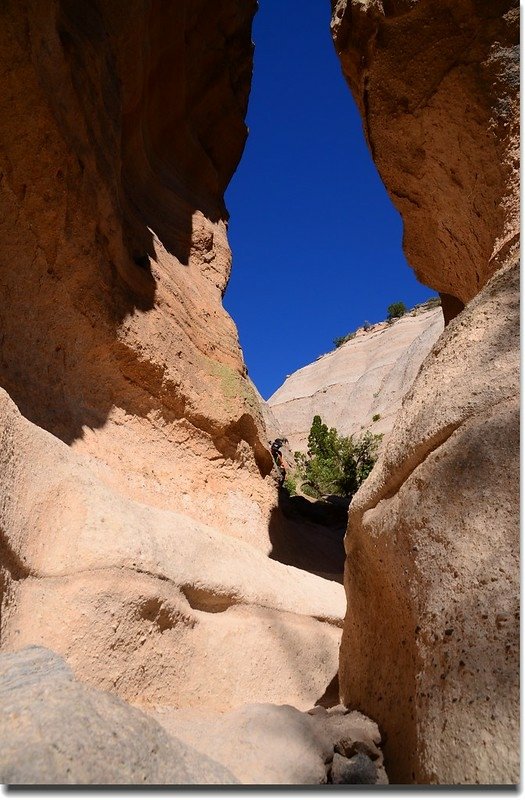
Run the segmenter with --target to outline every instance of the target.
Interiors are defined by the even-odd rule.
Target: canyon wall
[[[190,0],[174,3],[146,0],[79,3],[71,0],[4,2],[0,9],[3,119],[0,144],[1,203],[0,418],[1,647],[8,652],[32,643],[48,646],[64,656],[79,678],[140,704],[207,705],[220,710],[250,700],[289,702],[309,708],[335,675],[344,601],[343,587],[270,560],[269,518],[277,501],[276,480],[259,401],[247,376],[234,324],[221,305],[231,264],[223,193],[241,155],[246,136],[245,116],[252,70],[251,22],[257,4],[251,0]]]
[[[360,436],[364,429],[383,434],[382,447],[386,444],[404,396],[409,389],[424,359],[443,330],[443,314],[439,308],[432,310],[416,309],[391,324],[379,323],[366,330],[360,328],[353,339],[290,375],[269,399],[268,404],[288,439],[292,451],[306,452],[308,436],[314,415],[319,414],[325,424],[337,429],[340,434]]]
[[[346,541],[345,583],[348,603],[340,661],[340,681],[344,701],[375,718],[386,737],[386,765],[392,782],[442,783],[517,783],[519,779],[519,454],[518,124],[519,50],[518,46],[519,4],[507,1],[334,0],[332,30],[345,75],[361,111],[367,139],[385,185],[404,219],[404,250],[419,279],[441,293],[448,327],[428,356],[406,398],[382,458],[351,504]]]
[[[137,499],[192,513],[254,543],[264,540],[265,518],[257,508],[269,503],[271,492],[260,479],[271,471],[258,403],[248,382],[234,324],[220,305],[231,267],[223,193],[241,155],[246,136],[244,121],[252,70],[251,22],[256,3],[177,3],[168,9],[158,2],[90,3],[89,10],[75,2],[2,4],[3,114],[1,159],[3,252],[0,381],[25,417],[79,451],[96,457],[110,468],[119,489]],[[251,476],[255,502],[247,504],[245,487]]]
[[[374,159],[391,198],[404,218],[404,251],[419,280],[441,292],[446,320],[480,291],[491,275],[518,251],[519,171],[517,97],[519,86],[519,51],[517,44],[518,4],[509,0],[438,0],[333,0],[332,32],[343,70],[362,115],[364,130]]]

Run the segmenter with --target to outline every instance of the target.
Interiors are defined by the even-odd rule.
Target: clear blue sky
[[[254,74],[248,113],[249,137],[243,157],[225,198],[230,212],[229,237],[233,253],[233,271],[223,304],[236,322],[249,374],[266,399],[281,385],[286,376],[333,348],[333,339],[352,331],[366,320],[373,322],[385,319],[387,305],[401,299],[410,307],[436,293],[418,283],[401,250],[402,225],[373,164],[363,136],[360,117],[342,74],[329,34],[330,0],[306,0],[299,5],[291,0],[261,0],[252,31],[255,44]]]

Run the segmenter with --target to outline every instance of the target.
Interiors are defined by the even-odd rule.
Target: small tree
[[[389,305],[387,309],[388,316],[388,320],[391,320],[395,318],[402,317],[406,313],[407,309],[406,305],[402,301],[398,301]]]
[[[344,336],[340,337],[336,337],[333,341],[335,347],[338,348],[344,344],[356,337],[356,332],[354,331],[349,333]]]
[[[308,455],[296,452],[295,457],[298,478],[305,493],[318,498],[324,495],[335,494],[347,497],[352,497],[371,470],[377,458],[377,449],[382,436],[365,432],[362,437],[354,441],[353,437],[340,436],[335,428],[330,428],[322,422],[320,415],[316,415],[313,420],[308,439]]]

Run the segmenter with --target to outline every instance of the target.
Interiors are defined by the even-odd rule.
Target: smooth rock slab
[[[339,707],[329,711],[319,706],[305,713],[289,705],[249,704],[224,714],[195,709],[156,708],[153,714],[169,734],[173,734],[197,749],[209,754],[234,772],[244,785],[319,785],[328,783],[332,760],[338,758],[351,763],[352,775],[364,779],[344,781],[348,783],[388,783],[381,752],[377,747],[380,742],[379,730],[374,722],[358,712]],[[371,770],[366,773],[360,761],[356,770],[353,759],[343,758],[333,752],[343,744],[377,750],[377,759],[373,766],[374,780],[370,782]]]
[[[29,647],[16,653],[0,655],[0,783],[8,784],[234,784],[239,782],[229,771],[211,759],[171,737],[152,719],[111,694],[93,689],[77,682],[69,668],[61,658],[51,651],[41,647]]]

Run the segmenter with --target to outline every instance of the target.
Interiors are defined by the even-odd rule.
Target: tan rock
[[[453,321],[427,359],[406,400],[387,448],[371,476],[352,501],[346,544],[347,554],[346,583],[348,607],[342,643],[340,680],[344,701],[374,718],[387,736],[385,758],[391,780],[398,782],[439,783],[516,783],[519,778],[519,529],[517,520],[519,487],[517,451],[519,438],[517,280],[515,266],[498,272],[476,299]]]
[[[250,704],[225,714],[217,714],[206,710],[192,711],[158,707],[149,711],[171,736],[176,737],[195,749],[212,756],[236,775],[243,784],[280,785],[325,784],[330,781],[330,771],[333,760],[341,757],[335,751],[344,743],[375,750],[374,772],[377,782],[388,783],[383,766],[379,731],[374,723],[358,712],[338,709],[328,712],[323,707],[316,707],[313,712],[306,714],[289,705]]]
[[[333,0],[332,32],[344,73],[363,117],[364,129],[375,162],[390,196],[404,219],[404,251],[419,280],[442,293],[446,320],[456,314],[519,247],[519,6],[514,0],[475,3],[465,0],[440,0],[430,6],[425,0]]]
[[[91,468],[92,459],[73,452],[64,443],[24,419],[4,392],[0,392],[0,430],[2,462],[0,473],[0,528],[3,532],[5,593],[1,635],[4,650],[15,650],[28,644],[43,644],[65,656],[78,677],[133,701],[210,706],[221,710],[249,700],[293,701],[298,707],[307,708],[321,696],[337,670],[337,653],[345,604],[343,587],[270,559],[257,548],[225,535],[186,516],[134,502],[105,485]]]
[[[519,595],[518,468],[518,301],[517,256],[518,7],[514,2],[488,3],[414,1],[336,0],[332,28],[344,71],[361,110],[369,144],[383,179],[405,222],[404,249],[420,280],[443,293],[445,319],[454,318],[425,361],[403,406],[383,455],[350,507],[345,578],[348,602],[341,654],[341,688],[344,700],[373,717],[386,735],[385,760],[393,782],[510,784],[519,781],[518,599]]]
[[[231,266],[223,192],[240,157],[246,136],[244,117],[250,84],[252,59],[251,26],[255,2],[186,2],[153,10],[141,0],[82,8],[54,1],[45,6],[34,0],[0,9],[2,97],[0,253],[5,267],[0,278],[2,347],[0,382],[26,417],[81,452],[94,455],[117,488],[133,499],[186,513],[242,539],[244,531],[264,549],[269,508],[275,499],[273,483],[260,480],[273,469],[259,406],[247,377],[235,326],[221,304]]]
[[[306,452],[308,436],[314,415],[319,414],[327,425],[334,427],[343,435],[360,435],[365,428],[385,435],[385,441],[392,428],[403,397],[410,387],[423,361],[443,329],[443,316],[440,308],[434,310],[405,316],[390,325],[378,324],[368,331],[360,330],[355,338],[292,374],[267,402],[289,440],[292,451]],[[381,418],[374,422],[372,417],[378,414]]]
[[[85,4],[31,1],[0,8],[1,101],[4,122],[0,136],[1,209],[0,414],[1,648],[9,651],[31,643],[50,645],[65,657],[81,679],[147,705],[153,701],[227,708],[248,700],[291,702],[305,709],[317,700],[335,676],[344,603],[342,587],[271,560],[269,521],[278,498],[260,403],[247,376],[234,324],[221,305],[231,263],[223,193],[241,155],[246,136],[245,116],[252,69],[251,23],[256,2],[193,0],[161,5],[140,1]]]
[[[110,784],[139,785],[234,784],[238,782],[229,771],[209,757],[168,735],[158,723],[113,695],[95,690],[75,681],[71,671],[57,655],[43,648],[30,647],[13,654],[0,654],[0,779],[2,784],[17,785],[101,785]]]

